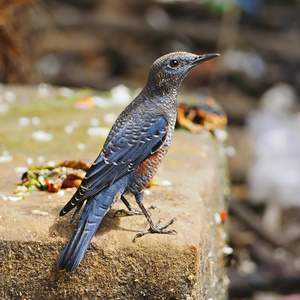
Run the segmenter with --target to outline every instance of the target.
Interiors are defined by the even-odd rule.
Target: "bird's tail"
[[[60,257],[58,264],[58,270],[64,270],[68,272],[75,270],[81,261],[88,246],[91,240],[102,220],[105,215],[113,203],[118,199],[121,194],[117,186],[112,186],[105,189],[88,200],[85,206],[79,222],[76,229]]]

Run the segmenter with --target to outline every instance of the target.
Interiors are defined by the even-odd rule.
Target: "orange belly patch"
[[[150,181],[151,179],[155,174],[158,169],[163,158],[165,156],[164,153],[166,151],[165,146],[162,146],[158,151],[148,157],[145,161],[141,163],[137,171],[140,176],[145,176],[148,174],[146,173],[151,173],[152,177],[148,180]]]

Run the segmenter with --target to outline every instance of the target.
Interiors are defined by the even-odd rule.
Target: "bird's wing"
[[[119,179],[136,168],[150,155],[157,151],[163,143],[166,137],[168,130],[168,122],[164,117],[148,113],[144,113],[131,119],[117,132],[112,129],[102,150],[99,155],[86,174],[80,186],[76,192],[60,213],[62,216],[75,207],[81,205],[84,201]]]

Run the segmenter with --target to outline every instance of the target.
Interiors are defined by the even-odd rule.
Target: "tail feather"
[[[58,270],[64,270],[68,272],[75,270],[81,261],[88,246],[92,238],[100,224],[103,218],[115,200],[118,190],[114,189],[110,191],[106,189],[100,193],[96,195],[92,198],[88,200],[85,206],[79,222],[75,231],[73,235],[66,246],[59,260],[58,265]]]

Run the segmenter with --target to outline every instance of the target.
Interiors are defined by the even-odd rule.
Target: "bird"
[[[121,198],[128,210],[128,214],[144,214],[150,226],[148,230],[137,233],[134,239],[149,233],[170,234],[175,233],[174,229],[166,230],[173,223],[175,219],[162,226],[158,223],[154,224],[149,214],[149,210],[154,206],[146,209],[142,203],[144,190],[156,173],[167,153],[172,139],[176,121],[177,107],[177,94],[181,83],[190,70],[204,62],[220,55],[216,53],[199,55],[181,51],[167,54],[157,59],[150,68],[148,79],[145,86],[132,102],[119,115],[111,129],[100,153],[86,174],[77,190],[69,201],[60,212],[60,217],[77,207],[71,219],[71,223],[73,222],[85,203],[80,219],[72,236],[62,252],[58,264],[58,270],[73,271],[78,267],[92,238],[104,217],[114,203]],[[134,195],[138,208],[134,209],[124,197],[128,194]]]

